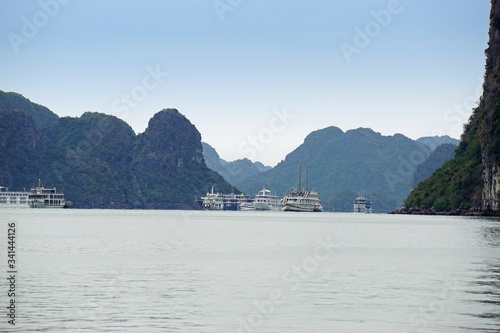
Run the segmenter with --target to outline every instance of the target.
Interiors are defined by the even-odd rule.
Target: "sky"
[[[192,122],[202,135],[202,140],[213,146],[222,158],[229,161],[244,158],[274,166],[301,144],[311,131],[333,126],[346,130],[368,127],[384,135],[403,134],[413,139],[425,136],[446,135],[458,138],[481,94],[488,34],[490,1],[486,0],[225,0],[154,0],[132,1],[63,0],[15,1],[0,0],[0,90],[17,92],[34,102],[45,106],[60,116],[76,117],[87,111],[107,113],[123,119],[138,133],[144,132],[152,115],[165,108],[176,108]]]

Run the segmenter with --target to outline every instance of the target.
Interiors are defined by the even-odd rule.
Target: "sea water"
[[[451,217],[324,213],[248,212],[3,209],[0,224],[0,332],[315,332],[500,332],[500,222],[494,219]],[[15,225],[15,255],[9,258],[9,229]],[[9,315],[12,299],[15,303],[14,326]],[[8,261],[15,259],[14,273],[10,273]],[[16,296],[8,295],[13,285]],[[15,281],[8,280],[14,274]]]

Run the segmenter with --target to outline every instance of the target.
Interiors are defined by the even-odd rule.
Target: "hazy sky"
[[[273,166],[299,145],[312,130],[338,125],[343,131],[366,126],[385,135],[401,133],[414,139],[423,136],[446,134],[458,138],[475,102],[482,92],[490,1],[486,0],[287,0],[167,0],[119,1],[73,0],[3,1],[0,6],[0,90],[17,92],[63,116],[79,116],[87,110],[116,115],[130,124],[136,132],[143,132],[150,118],[162,108],[176,108],[198,128],[204,141],[214,146],[223,159],[232,160],[246,157]]]

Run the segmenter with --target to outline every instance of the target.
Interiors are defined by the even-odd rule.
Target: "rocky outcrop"
[[[483,177],[484,185],[482,194],[482,198],[483,202],[482,205],[485,211],[500,211],[499,203],[500,183],[500,170],[495,162],[485,168],[483,172]]]
[[[59,117],[54,113],[45,107],[32,102],[28,99],[19,94],[12,92],[5,92],[0,90],[0,111],[19,111],[31,117],[36,125],[39,129],[43,129],[48,127],[56,123]]]
[[[407,199],[404,207],[417,207],[423,212],[431,210],[448,212],[457,210],[479,212],[484,215],[498,215],[500,211],[500,72],[500,0],[492,0],[491,5],[488,49],[486,51],[486,72],[483,87],[483,93],[478,106],[474,111],[465,127],[460,144],[457,149],[455,157],[435,172],[433,176],[420,183]]]
[[[483,177],[484,185],[482,195],[482,205],[484,210],[499,211],[500,177],[500,93],[500,1],[493,0],[490,16],[489,45],[486,51],[487,56],[485,81],[483,87],[483,96],[477,112],[481,114],[481,120],[483,125],[481,129],[481,140],[483,172]]]
[[[45,136],[41,134],[32,118],[20,111],[0,111],[0,186],[6,186],[13,189],[22,189],[31,185],[24,182],[27,175],[31,175],[34,182],[39,178],[46,175],[42,167],[47,163],[49,156],[53,150],[49,141]]]
[[[174,109],[160,111],[152,118],[145,132],[137,136],[129,125],[118,118],[100,113],[85,112],[81,117],[60,117],[50,126],[42,130],[28,112],[0,109],[0,185],[15,190],[28,189],[36,184],[39,178],[46,187],[56,186],[77,208],[115,208],[186,209],[199,207],[197,200],[213,186],[219,191],[228,192],[235,189],[218,174],[207,167],[203,158],[200,133],[187,118]],[[29,108],[37,114],[41,109],[32,107],[31,103],[19,100],[12,105]]]
[[[166,109],[157,113],[150,121],[147,130],[138,136],[133,156],[132,173],[137,193],[140,193],[140,201],[143,208],[160,208],[165,209],[196,208],[195,200],[213,185],[221,192],[231,192],[231,185],[224,181],[221,176],[208,168],[205,163],[203,156],[200,133],[192,123],[175,109]]]
[[[490,211],[485,211],[481,209],[460,209],[445,211],[430,209],[426,209],[412,208],[408,209],[403,207],[402,209],[390,212],[389,214],[414,215],[429,215],[452,216],[485,216],[496,217],[500,216],[500,212]]]

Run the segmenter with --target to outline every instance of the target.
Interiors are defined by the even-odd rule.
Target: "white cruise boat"
[[[206,196],[201,198],[202,200],[202,209],[205,210],[224,210],[224,198],[223,194],[218,193],[214,193],[214,187],[212,186],[211,192],[207,192]]]
[[[261,210],[265,211],[274,210],[280,210],[282,206],[281,205],[280,199],[275,195],[271,194],[271,191],[264,188],[262,189],[264,190],[259,191],[257,195],[255,197],[253,203],[255,210]]]
[[[253,210],[253,203],[249,196],[245,195],[244,193],[238,194],[230,193],[232,194],[222,194],[224,203],[224,210],[228,211],[249,210]]]
[[[322,212],[323,208],[321,204],[319,192],[311,191],[298,190],[293,187],[289,194],[282,199],[283,211],[311,212]]]
[[[53,188],[44,188],[39,179],[39,185],[36,187],[31,189],[28,195],[28,203],[29,207],[34,208],[63,208],[68,207],[63,193],[58,193],[55,187]]]
[[[227,211],[250,210],[254,210],[253,201],[247,195],[243,194],[235,194],[233,193],[229,194],[215,193],[213,186],[210,193],[209,191],[204,197],[201,197],[202,205],[202,210],[223,210]]]
[[[360,196],[355,199],[353,204],[354,208],[353,211],[356,213],[371,213],[372,208],[372,204],[371,201],[363,197],[363,193],[361,192]]]
[[[10,191],[7,187],[0,186],[0,208],[29,208],[28,201],[29,192],[14,191]]]
[[[245,201],[238,204],[238,210],[241,211],[251,211],[255,210],[255,209],[254,205],[252,201]]]

